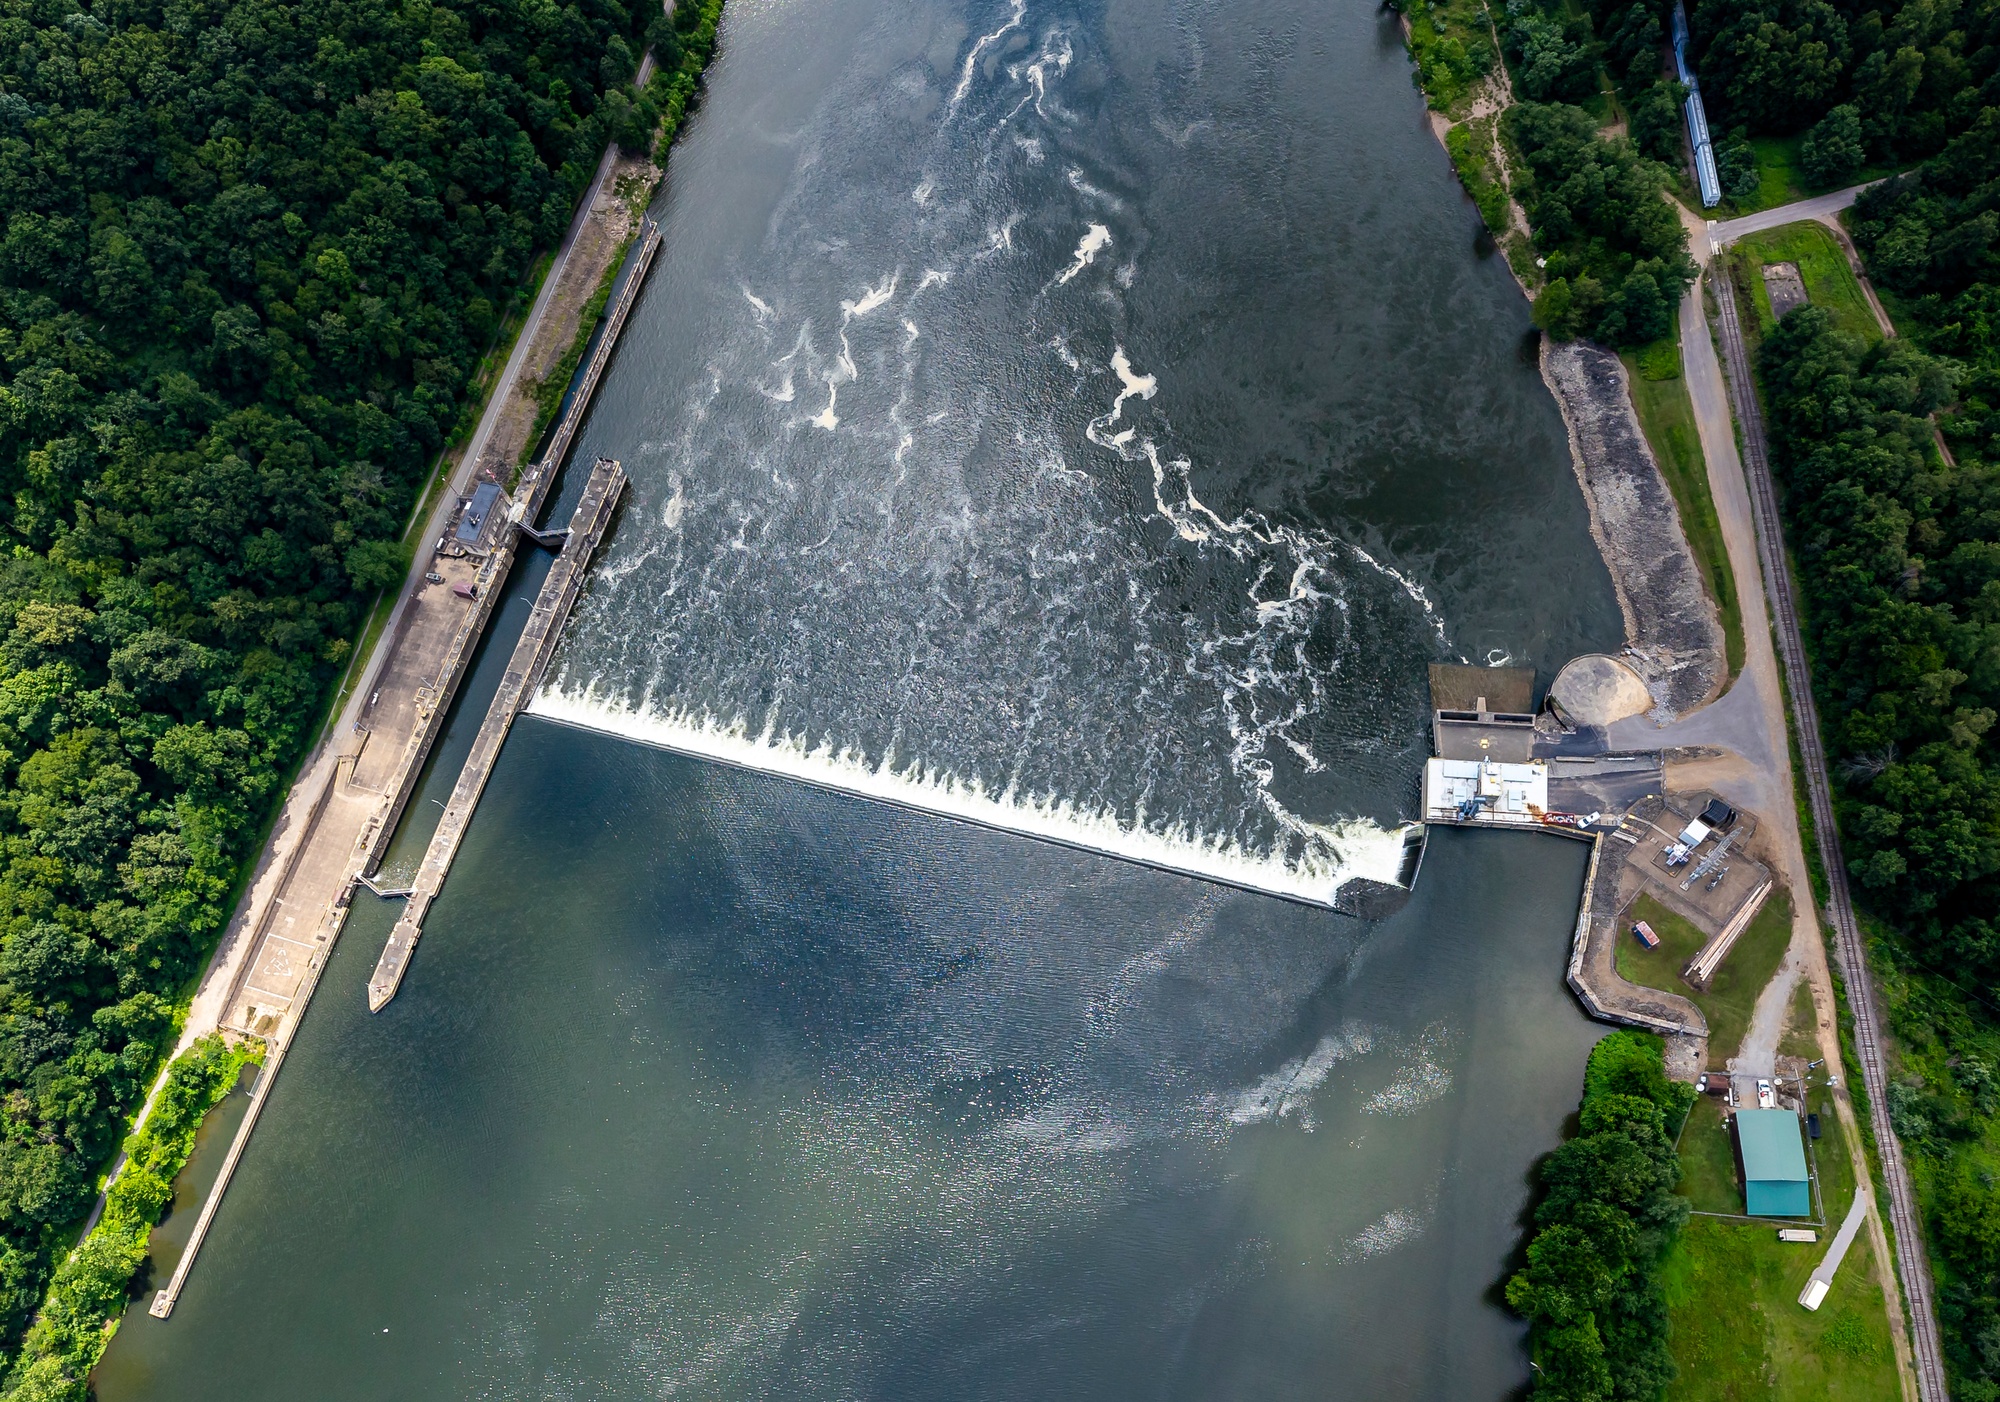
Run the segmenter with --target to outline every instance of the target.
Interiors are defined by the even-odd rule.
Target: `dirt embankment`
[[[578,335],[585,308],[639,226],[641,215],[662,173],[649,158],[620,156],[579,226],[569,259],[556,275],[556,284],[541,322],[527,350],[520,376],[502,403],[473,472],[506,484],[535,445],[533,440],[540,412],[538,396],[543,380],[558,369]]]
[[[1583,342],[1545,343],[1540,363],[1569,429],[1573,461],[1589,505],[1593,533],[1611,574],[1627,632],[1627,658],[1643,676],[1656,704],[1656,718],[1670,719],[1710,700],[1725,676],[1723,631],[1692,556],[1672,497],[1638,423],[1625,384],[1625,368],[1613,352]]]

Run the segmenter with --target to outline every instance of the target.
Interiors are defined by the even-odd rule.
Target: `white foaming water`
[[[1358,565],[1391,579],[1443,631],[1416,581],[1323,530],[1278,524],[1249,508],[1227,517],[1194,494],[1188,457],[1169,455],[1166,417],[1143,409],[1162,386],[1096,325],[1138,275],[1148,230],[1072,153],[1056,85],[1073,60],[1070,36],[1058,23],[986,93],[983,72],[1027,38],[1021,4],[969,47],[950,102],[1005,115],[982,137],[956,136],[876,220],[799,230],[793,264],[748,268],[730,287],[739,337],[724,342],[686,409],[653,539],[621,541],[575,621],[559,673],[530,710],[553,720],[1325,907],[1357,877],[1394,885],[1403,860],[1402,829],[1303,817],[1343,806],[1295,780],[1341,769],[1332,701],[1361,689],[1341,674],[1406,608]],[[1074,398],[1027,394],[1003,373],[1009,335],[984,321],[988,302],[1010,296],[1032,319],[1022,328],[1075,375]],[[1082,232],[1067,268],[1012,234],[1026,222]],[[1050,297],[1103,261],[1089,298]],[[1134,467],[1124,472],[1076,443],[1077,430]],[[839,281],[803,276],[838,248]],[[1092,419],[1090,406],[1109,371],[1115,395]]]
[[[591,691],[564,692],[558,679],[545,686],[528,707],[529,713],[556,722],[901,806],[1099,853],[1214,882],[1331,908],[1342,885],[1359,878],[1394,886],[1400,874],[1405,829],[1386,830],[1362,818],[1311,828],[1293,858],[1245,851],[1239,844],[1185,829],[1158,831],[1108,812],[1087,809],[1062,798],[990,790],[977,778],[965,779],[938,768],[898,768],[890,755],[877,764],[849,749],[839,750],[770,728],[754,735],[744,723],[631,706]]]
[[[1078,245],[1074,255],[1074,262],[1057,277],[1057,284],[1067,284],[1094,261],[1098,253],[1112,244],[1112,235],[1106,225],[1091,223]]]
[[[1069,115],[1058,104],[1048,104],[1048,80],[1051,68],[1059,76],[1066,72],[1073,55],[1067,32],[1059,27],[1048,32],[1041,49],[1033,60],[1011,64],[1007,70],[1011,80],[1025,83],[1029,90],[999,124],[1004,126],[1031,104],[1037,114],[1045,119],[1065,119]]]
[[[1317,1127],[1311,1111],[1311,1096],[1322,1086],[1335,1065],[1352,1057],[1366,1055],[1374,1046],[1373,1034],[1364,1029],[1350,1029],[1322,1038],[1309,1055],[1292,1059],[1219,1107],[1231,1125],[1257,1124],[1297,1115],[1306,1130]]]
[[[1008,20],[996,30],[982,36],[975,42],[964,61],[959,81],[949,101],[948,111],[955,111],[970,89],[976,65],[983,54],[1002,37],[1020,25],[1025,14],[1025,0],[1013,0],[1011,14]]]

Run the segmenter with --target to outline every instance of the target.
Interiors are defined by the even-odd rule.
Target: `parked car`
[[[427,572],[424,576],[425,581],[430,584],[441,584],[445,581],[441,574],[434,572]]]
[[[1771,1109],[1776,1107],[1775,1092],[1771,1081],[1764,1079],[1759,1079],[1756,1083],[1758,1107],[1762,1109]]]

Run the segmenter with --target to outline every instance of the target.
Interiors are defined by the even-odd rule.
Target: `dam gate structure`
[[[474,492],[454,524],[468,527],[469,539],[453,528],[438,543],[431,593],[467,602],[463,610],[412,609],[385,646],[383,672],[394,676],[362,706],[354,737],[341,737],[339,752],[319,765],[327,777],[302,814],[301,835],[288,852],[275,851],[269,893],[251,900],[242,934],[249,954],[227,984],[216,1026],[226,1033],[263,1038],[270,1048],[239,1127],[169,1282],[156,1293],[148,1312],[161,1319],[170,1317],[288,1053],[291,1036],[314,994],[357,893],[363,887],[386,899],[418,897],[423,882],[392,890],[374,880],[508,578],[521,536],[551,546],[558,534],[533,529],[612,357],[663,238],[657,221],[647,219],[593,349],[541,458],[525,469],[513,491]],[[518,656],[510,664],[514,710],[531,690],[626,485],[622,465],[607,459],[597,462],[528,627],[541,640],[532,675],[514,679]],[[385,753],[374,732],[391,731],[374,708],[381,698],[398,707],[395,750]],[[437,872],[423,906],[444,879]],[[343,835],[328,841],[327,826]]]

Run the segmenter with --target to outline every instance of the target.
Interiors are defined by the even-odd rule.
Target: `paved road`
[[[1789,698],[1819,850],[1831,894],[1827,911],[1835,931],[1834,952],[1841,965],[1853,1017],[1856,1048],[1876,1134],[1895,1237],[1893,1245],[1908,1304],[1919,1393],[1924,1402],[1945,1402],[1948,1397],[1939,1344],[1931,1281],[1915,1196],[1900,1145],[1890,1126],[1886,1096],[1886,1066],[1880,1042],[1880,1014],[1852,902],[1831,803],[1827,766],[1797,613],[1795,587],[1783,549],[1783,535],[1761,417],[1733,295],[1724,288],[1717,297],[1717,331],[1742,429],[1743,455],[1775,639],[1790,681]],[[1800,204],[1767,213],[1778,224],[1802,217]]]
[[[1714,249],[1718,250],[1744,235],[1806,220],[1833,223],[1835,215],[1852,205],[1859,194],[1880,181],[1867,183],[1730,220],[1711,223],[1706,228]]]

